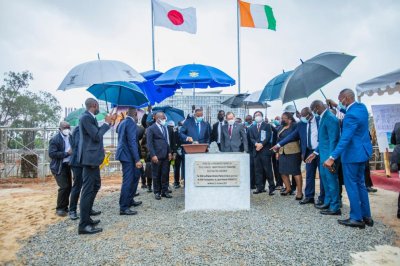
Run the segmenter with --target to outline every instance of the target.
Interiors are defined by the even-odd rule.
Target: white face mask
[[[235,120],[233,119],[231,120],[229,120],[227,121],[228,125],[232,126],[235,122]]]
[[[71,130],[69,129],[64,129],[61,131],[64,136],[68,136],[69,135]]]
[[[260,116],[256,116],[255,118],[255,122],[258,123],[262,122],[262,119],[264,119]]]

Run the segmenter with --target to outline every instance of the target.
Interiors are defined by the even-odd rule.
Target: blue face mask
[[[307,118],[303,117],[300,118],[301,122],[305,123],[309,123],[308,122]]]
[[[316,118],[320,116],[320,115],[315,112],[313,112],[313,116],[316,117]]]
[[[203,121],[203,117],[196,117],[196,121],[200,123],[201,122]]]
[[[346,109],[346,107],[340,100],[338,104],[338,105],[340,109]]]
[[[254,122],[253,120],[252,125],[256,125],[257,124],[255,120]]]
[[[281,123],[279,122],[281,121],[275,120],[273,122],[275,126],[280,126]]]
[[[244,125],[247,127],[250,125],[249,122],[245,122]]]

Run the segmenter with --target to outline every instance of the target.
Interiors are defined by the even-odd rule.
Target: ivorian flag
[[[196,13],[196,9],[192,7],[186,8],[178,8],[163,2],[156,0],[152,0],[153,5],[154,25],[159,26],[165,27],[173,30],[180,31],[185,31],[189,33],[195,34],[197,30]]]
[[[260,28],[264,28],[276,31],[276,21],[271,7],[267,5],[252,4],[247,2],[239,1],[240,11],[240,22],[242,27]]]

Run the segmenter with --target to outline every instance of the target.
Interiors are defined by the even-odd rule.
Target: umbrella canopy
[[[241,94],[238,94],[233,96],[229,98],[223,102],[220,103],[224,105],[225,105],[231,108],[239,108],[243,105],[243,101],[246,97],[250,95],[251,94],[245,93]]]
[[[287,78],[282,88],[280,97],[283,103],[285,103],[302,98],[308,97],[317,90],[327,84],[341,75],[344,70],[355,57],[347,54],[334,52],[327,52],[318,55],[304,62],[294,70],[292,74]]]
[[[136,81],[141,82],[146,81],[138,72],[128,65],[124,63],[119,61],[109,60],[96,60],[88,62],[75,66],[72,70],[71,69],[59,86],[57,90],[61,90],[63,91],[74,88],[83,87],[88,87],[94,84],[98,84],[106,82],[119,81]]]
[[[115,82],[110,82],[92,85],[86,90],[97,98],[116,105],[139,107],[147,104],[149,102],[148,99],[139,87],[133,83],[121,81],[117,81]]]
[[[266,108],[271,106],[264,101],[260,101],[260,98],[263,91],[261,90],[254,92],[244,99],[241,107],[250,108]]]
[[[154,107],[152,110],[152,114],[154,114],[160,111],[165,113],[165,114],[167,118],[167,122],[172,121],[177,125],[178,123],[179,122],[184,120],[185,119],[183,110],[179,109],[169,106],[160,106],[158,107]],[[152,115],[149,115],[147,118],[147,122],[153,121],[152,120]]]
[[[68,115],[64,120],[70,124],[72,126],[78,126],[79,124],[79,120],[80,116],[87,110],[84,108],[80,108],[76,110],[75,110],[72,112],[68,114]],[[105,120],[104,119],[107,114],[104,110],[100,110],[99,114],[96,115],[96,119],[99,121]]]
[[[175,94],[176,88],[178,88],[177,86],[167,87],[162,88],[158,86],[154,85],[154,80],[164,73],[158,71],[152,70],[140,73],[146,80],[142,82],[132,82],[134,83],[140,88],[147,97],[150,105],[154,105],[154,104],[162,102],[165,99]]]
[[[276,76],[267,83],[264,89],[261,94],[260,99],[261,102],[266,101],[273,101],[279,99],[281,94],[281,90],[286,80],[293,72],[294,71],[289,71],[287,72],[283,72],[283,73]]]
[[[175,67],[169,70],[155,80],[154,84],[158,86],[177,86],[180,88],[204,88],[225,87],[235,85],[235,80],[228,75],[222,71],[214,67],[205,65],[197,64],[189,64]]]
[[[378,93],[379,96],[385,93],[392,94],[397,91],[400,92],[400,69],[396,70],[388,73],[374,78],[361,83],[356,85],[356,90],[359,98],[365,94],[370,96],[374,94],[374,93]]]

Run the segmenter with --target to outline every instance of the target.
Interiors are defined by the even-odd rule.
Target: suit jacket
[[[249,144],[253,146],[253,156],[261,155],[270,156],[272,155],[272,151],[270,151],[270,148],[274,145],[273,140],[273,133],[272,126],[263,121],[260,126],[260,130],[258,132],[257,125],[257,124],[252,126],[248,129],[251,144]],[[260,143],[264,146],[263,147],[260,151],[256,151],[255,145],[256,143]],[[265,138],[262,142],[261,140],[261,133],[264,132],[265,130]]]
[[[307,131],[308,123],[301,122],[297,123],[297,126],[294,131],[277,143],[281,146],[283,146],[290,142],[296,141],[300,141],[301,154],[303,159],[306,159],[307,145]],[[317,126],[319,131],[320,118],[316,117]]]
[[[135,163],[140,161],[138,143],[138,127],[135,121],[130,117],[128,117],[119,124],[117,134],[118,132],[118,144],[115,157],[117,161],[118,160],[124,162],[130,162]]]
[[[335,159],[341,157],[341,161],[344,163],[357,163],[364,162],[368,161],[372,153],[372,146],[369,135],[368,111],[364,104],[356,102],[349,107],[343,120],[342,132],[338,143],[335,149],[330,155]]]
[[[321,162],[322,163],[327,160],[336,147],[340,137],[340,125],[339,121],[336,116],[327,109],[320,120],[320,124],[318,132],[318,137],[319,141],[318,146],[315,151],[319,153]]]
[[[175,153],[177,152],[178,144],[176,136],[176,131],[175,131],[173,126],[167,126],[169,140],[171,153]]]
[[[78,149],[78,162],[85,166],[100,166],[104,159],[105,153],[104,154],[103,138],[104,134],[108,131],[110,127],[108,124],[104,124],[99,128],[97,121],[89,111],[85,111],[80,118],[79,124],[80,136],[79,144]]]
[[[242,152],[241,148],[243,147],[245,152],[248,152],[248,147],[247,136],[245,132],[244,127],[242,124],[234,123],[232,127],[232,134],[230,138],[228,131],[229,127],[229,125],[227,124],[221,127],[221,151],[224,152]]]
[[[73,131],[72,133],[72,137],[70,139],[70,143],[72,151],[72,154],[70,160],[70,165],[74,167],[81,167],[81,165],[78,160],[78,152],[80,136],[79,126],[76,126]]]
[[[210,139],[210,143],[216,141],[214,142],[218,142],[218,127],[220,122],[219,121],[215,123],[214,123],[212,127],[211,135]],[[227,125],[227,123],[225,120],[222,122],[222,126]],[[222,127],[221,128],[222,130]]]
[[[157,123],[154,123],[154,124],[147,128],[146,134],[147,138],[147,146],[150,157],[151,158],[156,155],[159,160],[163,160],[168,159],[168,154],[172,152],[167,140],[166,140]]]
[[[203,120],[200,124],[200,135],[198,132],[196,124],[194,118],[188,118],[184,123],[180,130],[180,137],[183,144],[186,144],[191,143],[186,141],[187,136],[188,137],[192,137],[193,141],[197,141],[200,143],[209,144],[210,142],[211,127],[210,127],[209,123]]]
[[[50,140],[49,145],[49,157],[52,159],[50,163],[50,168],[51,172],[55,175],[59,175],[61,172],[62,165],[63,161],[63,159],[69,156],[69,155],[65,150],[65,143],[63,138],[61,134],[61,132],[57,134]],[[69,136],[70,145],[71,143],[71,136]]]

